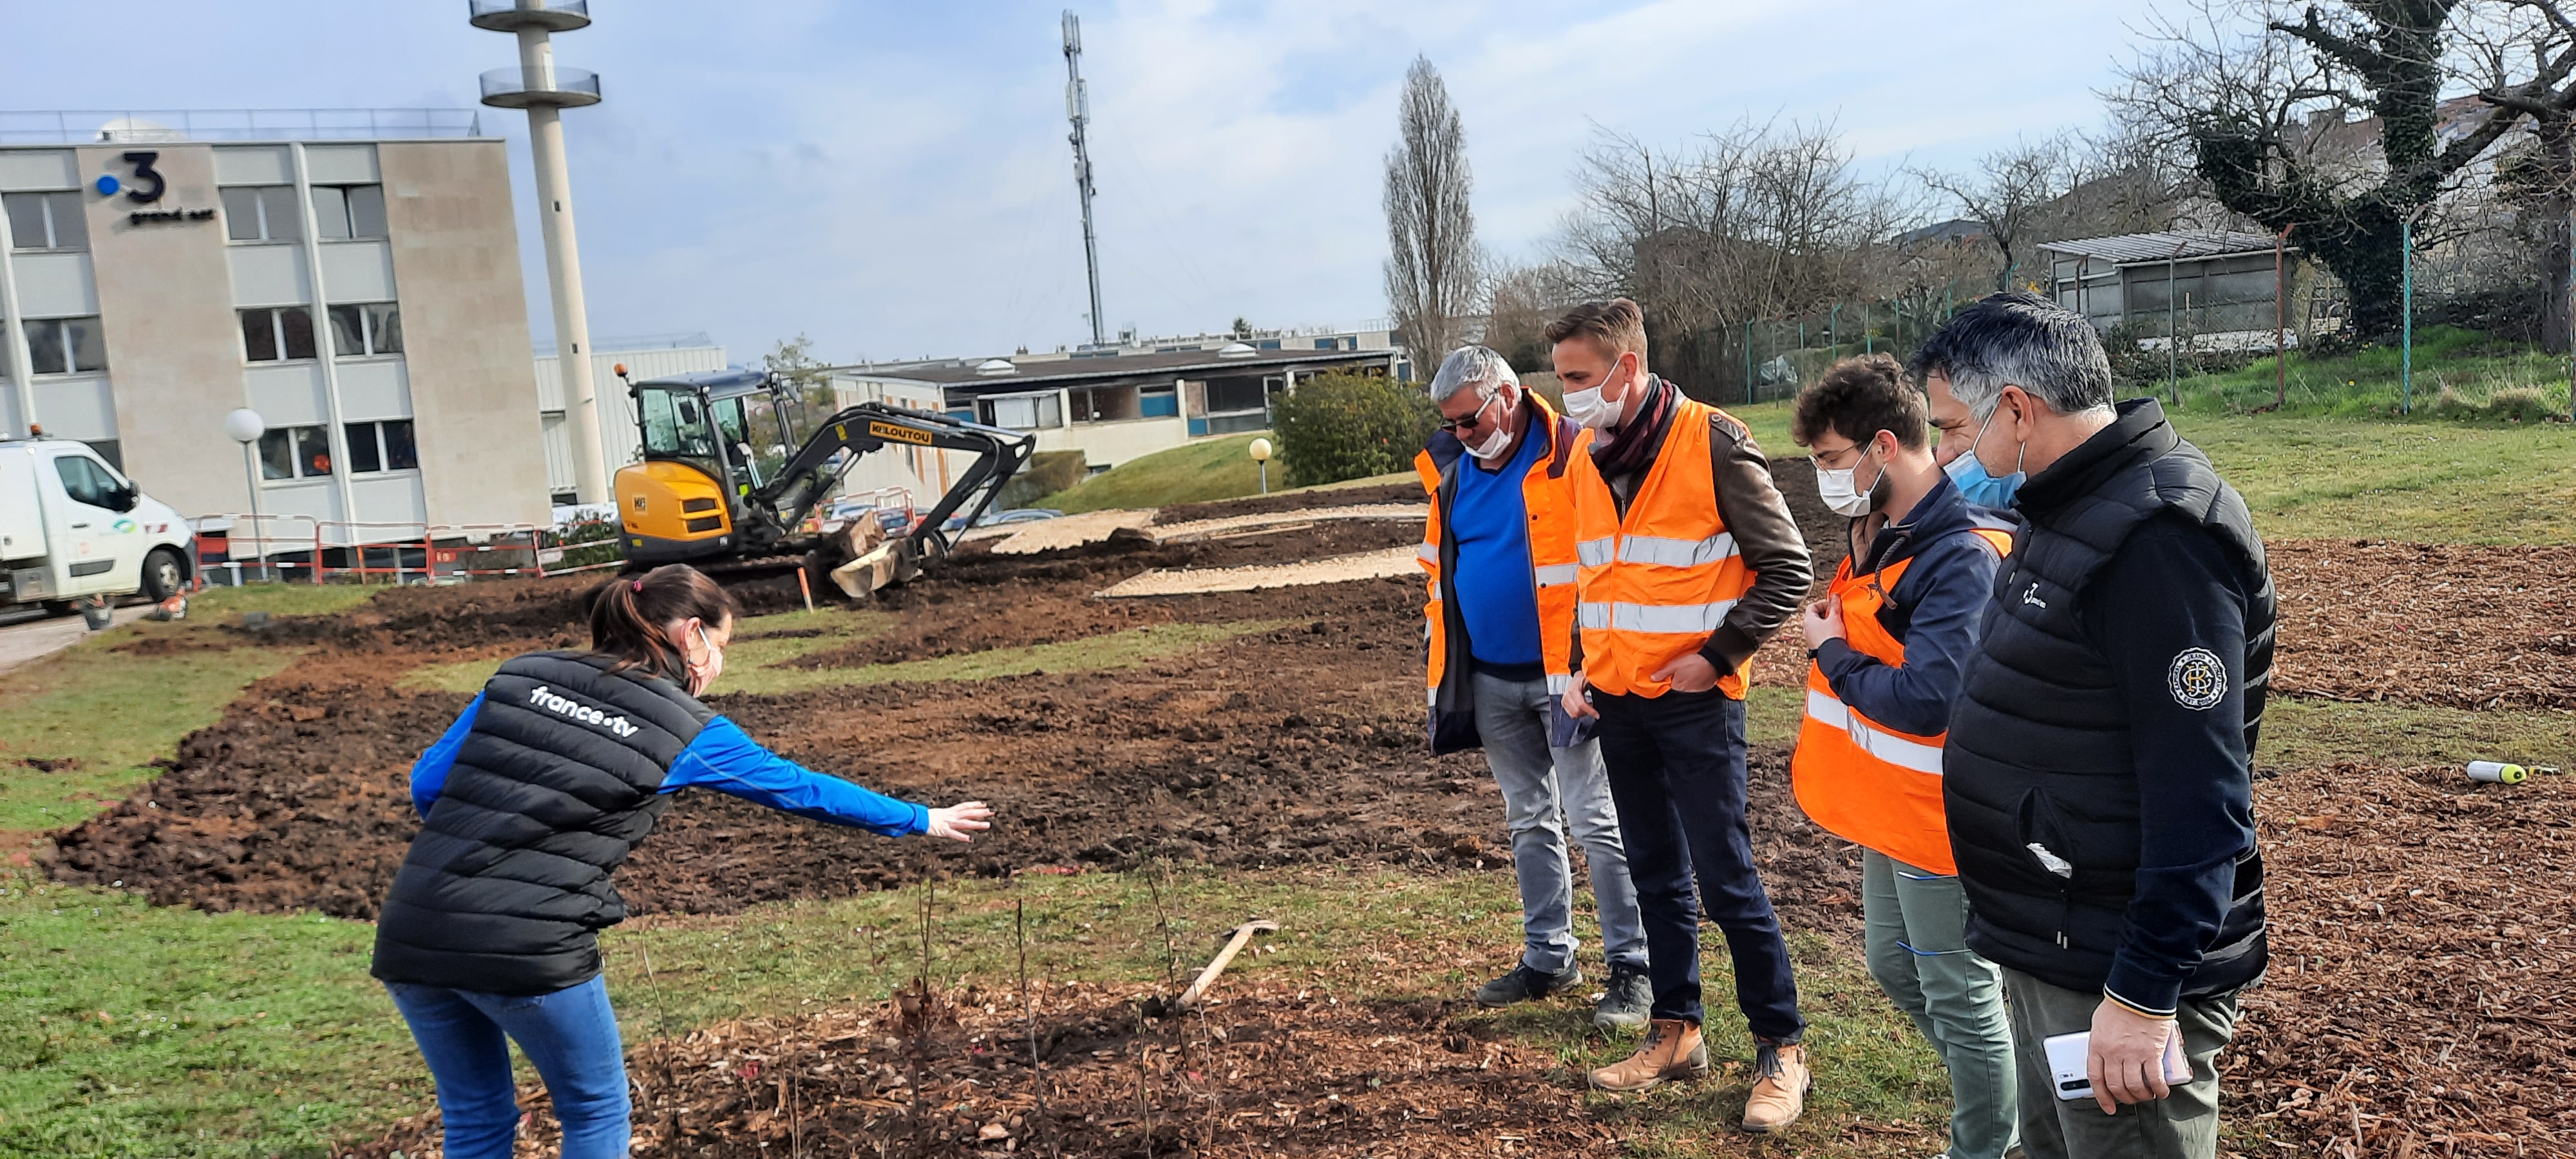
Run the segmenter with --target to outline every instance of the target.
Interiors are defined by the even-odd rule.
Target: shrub
[[[1384,377],[1328,374],[1311,378],[1274,403],[1273,424],[1291,486],[1309,486],[1403,471],[1439,423],[1438,413],[1421,386]]]
[[[1088,474],[1087,458],[1083,452],[1076,450],[1035,453],[1027,465],[1004,485],[994,504],[994,511],[1025,506],[1040,497],[1060,492],[1083,480]]]

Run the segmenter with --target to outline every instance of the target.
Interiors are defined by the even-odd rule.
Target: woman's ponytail
[[[637,576],[619,576],[602,585],[592,596],[589,618],[593,651],[618,659],[614,672],[639,667],[651,675],[686,682],[686,659],[664,633],[668,624],[697,617],[711,628],[721,627],[737,615],[732,595],[702,573],[686,565],[671,564]]]

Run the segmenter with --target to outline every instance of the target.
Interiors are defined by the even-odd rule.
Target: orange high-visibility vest
[[[1792,763],[1793,789],[1798,803],[1812,821],[1829,832],[1907,864],[1947,877],[1957,873],[1947,829],[1942,784],[1944,733],[1928,737],[1904,733],[1874,722],[1836,697],[1819,664],[1811,660],[1807,684],[1805,716]],[[1913,559],[1902,560],[1868,576],[1854,577],[1852,559],[1846,556],[1831,584],[1830,593],[1840,604],[1848,646],[1893,667],[1904,665],[1904,645],[1885,629],[1877,615]],[[2009,555],[2012,540],[2007,532],[1978,528],[1971,532],[1986,539],[2002,555]]]
[[[1562,693],[1570,683],[1572,643],[1576,611],[1575,519],[1568,479],[1571,460],[1588,458],[1590,433],[1561,420],[1543,397],[1527,394],[1533,410],[1525,437],[1540,440],[1541,448],[1522,479],[1544,669],[1550,693]],[[1442,472],[1428,449],[1416,455],[1417,473],[1431,501],[1418,559],[1427,574],[1425,614],[1428,649],[1427,686],[1436,697],[1450,661],[1444,610]],[[1463,453],[1454,465],[1457,471],[1476,469]]]
[[[1722,411],[1681,397],[1659,453],[1622,518],[1609,487],[1587,454],[1577,456],[1575,494],[1580,627],[1586,684],[1608,693],[1657,697],[1670,688],[1670,682],[1652,677],[1668,662],[1700,650],[1754,583],[1717,508],[1709,422]],[[1721,676],[1718,687],[1727,696],[1742,700],[1751,666],[1750,660]]]

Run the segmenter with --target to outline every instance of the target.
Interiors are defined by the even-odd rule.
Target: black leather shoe
[[[1613,966],[1605,986],[1605,993],[1596,1006],[1593,1022],[1596,1027],[1606,1033],[1638,1030],[1647,1024],[1652,1003],[1651,983],[1645,970],[1626,966]]]
[[[1581,985],[1582,978],[1579,970],[1572,966],[1553,974],[1536,970],[1525,963],[1516,966],[1509,972],[1485,984],[1476,992],[1475,999],[1481,1007],[1501,1007],[1524,1001],[1537,999]]]

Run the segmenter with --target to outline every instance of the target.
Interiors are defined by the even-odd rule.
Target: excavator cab
[[[804,433],[804,405],[795,388],[771,372],[736,368],[628,383],[640,429],[642,460],[617,471],[615,493],[630,568],[678,562],[749,565],[798,562],[827,569],[831,551],[796,531],[860,457],[894,443],[930,451],[966,451],[978,456],[926,515],[906,549],[905,575],[949,548],[941,522],[969,505],[968,522],[981,513],[1034,452],[1034,435],[871,401],[842,410]]]

